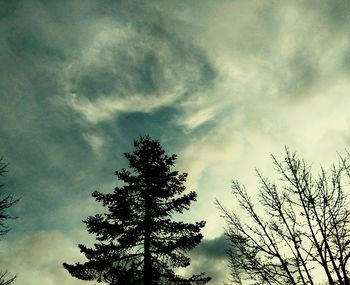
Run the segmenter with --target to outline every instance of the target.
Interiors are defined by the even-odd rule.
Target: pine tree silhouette
[[[145,136],[134,142],[135,152],[125,154],[130,170],[122,169],[116,172],[118,179],[123,182],[123,186],[115,188],[114,193],[104,194],[96,191],[91,195],[107,209],[106,213],[88,217],[84,222],[87,227],[88,232],[97,235],[97,242],[92,249],[79,244],[80,251],[87,257],[88,261],[82,264],[77,262],[75,265],[63,264],[72,276],[84,280],[94,280],[111,284],[141,284],[145,285],[164,284],[205,284],[211,279],[203,273],[186,278],[175,273],[174,269],[187,267],[190,263],[190,259],[184,253],[198,245],[203,237],[199,230],[205,226],[205,221],[194,223],[186,223],[172,220],[172,215],[189,209],[191,202],[196,200],[197,195],[194,191],[184,194],[187,174],[172,170],[176,160],[176,155],[167,156],[158,141]]]

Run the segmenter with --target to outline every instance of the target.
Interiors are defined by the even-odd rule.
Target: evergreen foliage
[[[141,284],[145,285],[162,284],[205,284],[211,279],[203,273],[186,278],[175,273],[174,269],[187,267],[190,263],[190,259],[184,253],[198,245],[203,237],[199,230],[205,226],[205,221],[194,223],[186,223],[172,220],[173,213],[180,213],[189,209],[191,202],[196,200],[197,194],[192,191],[184,195],[187,174],[172,170],[176,160],[176,155],[167,156],[158,141],[145,136],[134,142],[135,150],[131,153],[124,153],[129,165],[129,170],[123,168],[115,174],[124,185],[115,188],[113,193],[106,194],[96,191],[91,195],[107,209],[106,213],[88,217],[84,222],[90,234],[95,234],[98,242],[91,248],[84,245],[79,245],[80,250],[89,261],[82,264],[78,263],[71,265],[64,263],[64,268],[68,270],[71,275],[82,280],[93,280],[110,284]]]

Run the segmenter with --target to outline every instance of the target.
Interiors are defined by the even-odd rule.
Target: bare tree
[[[231,243],[228,255],[232,282],[240,284],[276,284],[280,285],[289,284],[313,284],[324,282],[332,285],[336,284],[349,285],[349,268],[348,263],[350,256],[350,214],[346,190],[350,176],[350,167],[345,158],[340,158],[340,162],[327,172],[322,168],[317,176],[312,176],[311,167],[297,157],[295,153],[290,153],[287,148],[284,161],[280,162],[272,155],[274,166],[280,177],[277,183],[271,182],[256,169],[260,184],[258,198],[258,205],[254,203],[244,187],[235,180],[232,185],[232,191],[247,219],[242,216],[228,210],[217,200],[217,204],[227,222],[226,233]]]
[[[11,216],[7,213],[7,209],[11,207],[14,204],[18,202],[18,199],[14,198],[15,197],[11,194],[4,195],[4,197],[0,192],[0,236],[2,236],[6,234],[10,229],[6,224],[6,220],[16,218],[12,216]],[[8,278],[7,275],[7,271],[5,270],[0,270],[0,285],[9,285],[15,280],[16,276],[15,276]],[[4,158],[0,156],[0,177],[3,177],[7,171],[8,164],[4,162]],[[0,183],[0,188],[1,188],[5,185],[2,183]]]

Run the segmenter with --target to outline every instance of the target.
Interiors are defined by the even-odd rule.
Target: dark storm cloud
[[[226,236],[223,234],[217,238],[211,239],[204,239],[191,253],[191,257],[193,261],[192,272],[206,272],[207,275],[212,277],[212,282],[215,284],[219,284],[226,275],[227,271],[227,256],[226,252],[229,247],[229,243]]]
[[[219,259],[226,258],[226,252],[229,246],[229,240],[228,242],[226,235],[222,235],[218,237],[213,239],[205,239],[200,243],[198,247],[192,251],[193,255],[198,257],[198,256],[211,259]]]

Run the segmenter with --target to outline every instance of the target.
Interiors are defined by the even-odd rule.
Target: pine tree
[[[184,253],[198,245],[203,237],[199,230],[205,226],[205,221],[194,223],[186,223],[172,220],[173,213],[181,213],[185,210],[189,210],[191,202],[196,200],[197,195],[194,191],[184,194],[187,174],[172,170],[176,160],[176,155],[167,156],[158,141],[145,136],[134,142],[135,152],[124,154],[129,164],[129,170],[124,168],[116,172],[118,179],[124,183],[121,187],[116,187],[113,193],[105,194],[96,191],[91,195],[108,210],[106,213],[88,217],[84,222],[89,233],[95,234],[98,242],[91,249],[84,245],[79,245],[80,250],[88,260],[85,264],[77,263],[75,265],[63,264],[72,276],[84,280],[93,280],[115,285],[120,284],[141,284],[145,285],[162,284],[205,284],[211,279],[203,273],[186,278],[175,273],[174,269],[187,267],[190,263],[190,259]]]

